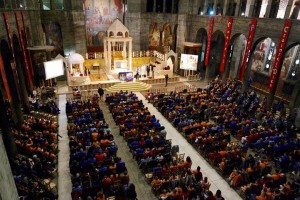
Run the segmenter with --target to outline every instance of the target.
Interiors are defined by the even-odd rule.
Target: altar
[[[73,85],[81,85],[85,83],[88,77],[87,75],[88,75],[87,71],[85,71],[83,66],[84,60],[84,59],[81,55],[77,53],[72,53],[67,59],[67,77],[68,85],[72,86]]]
[[[129,31],[118,18],[114,20],[114,21],[110,26],[107,31],[107,37],[104,38],[104,53],[105,67],[106,73],[111,74],[117,74],[121,72],[132,71],[132,37],[129,37]]]

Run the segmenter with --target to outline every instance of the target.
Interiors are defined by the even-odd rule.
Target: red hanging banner
[[[14,53],[13,42],[11,33],[9,24],[8,19],[8,14],[9,13],[5,12],[3,14],[6,28],[8,37],[9,38],[9,42],[10,46],[13,59],[13,62],[15,62],[15,57]]]
[[[5,91],[6,91],[7,98],[10,103],[11,100],[11,95],[10,90],[7,79],[5,70],[3,61],[1,52],[0,55],[0,72],[3,82]]]
[[[257,23],[257,21],[256,19],[252,19],[251,22],[249,31],[247,40],[246,49],[244,55],[242,64],[240,72],[239,80],[241,80],[242,81],[244,77],[245,69],[246,71],[246,66],[248,61],[248,57],[250,52],[254,37]]]
[[[228,17],[227,28],[226,27],[225,39],[223,51],[222,58],[220,66],[220,72],[223,73],[224,73],[225,69],[225,65],[227,57],[228,47],[230,39],[231,31],[232,29],[233,17]]]
[[[206,65],[204,66],[207,66],[209,62],[209,58],[211,46],[212,37],[213,33],[214,21],[214,17],[211,17],[210,19],[209,26],[209,30],[207,38],[206,51],[204,64]]]
[[[15,12],[15,17],[17,25],[18,33],[21,45],[23,56],[25,64],[25,66],[26,70],[29,83],[29,87],[32,88],[32,82],[31,75],[29,69],[26,53],[25,46],[24,48],[24,43],[21,30],[20,24],[18,18],[18,14],[19,13]]]
[[[286,20],[284,23],[284,25],[276,52],[275,59],[273,63],[273,65],[271,69],[271,73],[269,81],[269,86],[270,92],[275,92],[273,91],[277,88],[275,86],[280,72],[282,60],[283,59],[284,51],[288,38],[290,30],[292,25],[292,21],[290,20]]]
[[[21,100],[20,92],[21,92],[19,80],[18,75],[16,68],[15,54],[14,53],[13,41],[12,37],[8,20],[8,13],[6,12],[3,13],[5,25],[6,27],[7,33],[9,40],[10,47],[12,56],[11,64],[12,72],[13,70],[14,79],[18,92],[17,91],[19,100]]]
[[[25,38],[26,45],[27,47],[29,46],[27,33],[26,28],[25,18],[25,14],[24,11],[21,11],[21,15],[23,26],[23,30]],[[33,77],[34,73],[32,63],[30,51],[28,49],[28,53],[27,56],[28,54],[29,65],[31,70],[31,74]]]

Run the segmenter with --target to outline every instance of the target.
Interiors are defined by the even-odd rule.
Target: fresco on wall
[[[110,25],[111,25],[115,18],[123,19],[123,1],[121,0],[84,0],[85,13],[86,29],[87,42],[87,46],[103,46],[103,39],[106,35],[106,31]]]
[[[160,31],[158,27],[157,23],[153,23],[150,25],[149,32],[149,46],[155,46],[155,47],[159,46],[160,36]]]
[[[59,49],[63,49],[63,40],[62,35],[61,28],[59,24],[55,22],[53,22],[49,24],[49,29],[48,27],[49,32],[48,37],[48,41],[51,46],[54,46]]]
[[[164,24],[162,34],[162,45],[165,46],[171,46],[173,42],[173,38],[170,24],[166,23],[168,24]]]
[[[269,50],[271,40],[269,37],[258,44],[253,54],[251,69],[255,71],[264,72],[264,70],[265,60]]]

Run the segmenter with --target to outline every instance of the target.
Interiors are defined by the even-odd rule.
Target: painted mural
[[[162,45],[165,46],[171,46],[173,42],[173,38],[170,24],[166,23],[168,24],[164,24],[163,28],[162,37]]]
[[[149,32],[149,46],[155,46],[153,47],[159,46],[160,38],[160,31],[158,27],[157,23],[153,23],[150,25]]]
[[[111,25],[115,18],[123,19],[123,12],[124,14],[123,5],[123,0],[84,0],[85,11],[86,29],[87,42],[87,46],[103,46],[103,39],[106,35],[106,31],[110,25]]]
[[[49,24],[49,32],[48,36],[49,44],[52,46],[54,46],[59,49],[63,49],[63,39],[60,25],[58,24],[59,23],[53,22]]]
[[[251,69],[255,71],[264,72],[264,67],[266,59],[266,57],[268,53],[270,46],[271,39],[270,38],[266,38],[266,39],[259,43],[256,48],[253,54],[252,63]]]

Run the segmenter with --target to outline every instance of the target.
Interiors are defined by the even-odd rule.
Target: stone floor
[[[172,139],[172,145],[179,145],[179,149],[180,153],[185,153],[185,156],[190,156],[193,162],[192,169],[194,169],[198,166],[200,166],[204,176],[207,176],[211,184],[211,189],[214,194],[218,188],[220,189],[225,199],[232,200],[237,200],[242,199],[228,184],[205,160],[167,120],[159,112],[153,105],[148,103],[145,98],[141,93],[137,92],[138,98],[142,100],[145,106],[149,108],[150,112],[156,116],[160,121],[162,125],[166,127],[167,133],[167,139]],[[58,192],[60,200],[66,200],[71,199],[71,180],[68,166],[69,160],[69,149],[67,131],[66,129],[67,125],[67,120],[65,110],[65,105],[67,97],[65,93],[67,86],[59,85],[58,91],[59,97],[59,107],[61,111],[59,118],[59,134],[64,137],[60,139],[59,143],[58,174]],[[100,105],[104,112],[106,121],[107,121],[114,134],[116,143],[119,147],[118,154],[125,162],[128,170],[131,182],[135,184],[138,197],[138,199],[149,200],[157,199],[152,192],[150,185],[146,181],[145,177],[140,171],[128,148],[126,143],[120,135],[119,136],[118,128],[115,124],[110,113],[109,114],[108,108],[104,102],[100,102]],[[188,83],[184,82],[179,84],[191,84],[203,87],[205,84],[202,82],[196,82]],[[169,84],[168,89],[172,90],[175,88],[175,84]],[[160,88],[163,86],[155,86],[154,87]]]

